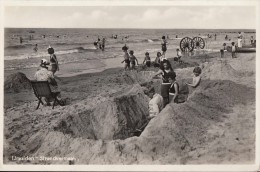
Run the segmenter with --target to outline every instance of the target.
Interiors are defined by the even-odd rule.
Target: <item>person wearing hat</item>
[[[144,64],[145,63],[147,67],[150,67],[151,65],[151,59],[148,52],[145,53],[145,57],[143,63]]]
[[[40,81],[47,81],[51,84],[50,85],[51,90],[56,92],[59,91],[58,88],[58,86],[53,74],[51,71],[49,71],[47,66],[50,64],[46,59],[41,59],[40,68],[41,69],[37,70],[34,76],[35,80]],[[50,106],[51,99],[47,98],[45,98],[45,100],[48,106],[49,104]],[[59,94],[58,99],[60,96]]]
[[[124,59],[121,63],[125,62],[125,71],[127,68],[130,69],[130,57],[128,53],[128,47],[126,45],[122,47],[122,49],[125,54],[124,55]]]
[[[55,74],[56,71],[59,71],[59,66],[57,58],[55,54],[54,55],[54,50],[50,45],[48,49],[47,50],[49,55],[50,53],[50,57],[51,69],[52,73]]]

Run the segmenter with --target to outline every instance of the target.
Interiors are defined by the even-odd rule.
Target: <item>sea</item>
[[[42,58],[49,60],[49,55],[46,50],[50,46],[54,48],[59,64],[80,63],[87,63],[88,61],[95,60],[101,62],[105,66],[108,64],[104,62],[108,59],[115,59],[119,62],[114,67],[120,66],[123,59],[122,47],[126,44],[129,48],[129,50],[133,50],[134,54],[141,63],[145,56],[145,52],[149,52],[152,60],[156,57],[156,53],[161,50],[161,39],[164,35],[168,40],[168,46],[166,57],[172,57],[176,56],[176,49],[179,48],[181,38],[188,37],[192,38],[198,36],[203,38],[206,44],[205,49],[209,51],[219,51],[219,50],[224,42],[230,43],[238,38],[238,32],[243,32],[245,36],[245,41],[249,41],[251,35],[255,37],[255,30],[242,29],[159,29],[97,29],[61,28],[4,28],[4,71],[38,67],[39,63]],[[95,48],[94,43],[98,38],[102,39],[104,36],[106,39],[104,51]],[[100,68],[100,65],[86,65],[86,69]],[[34,51],[36,43],[38,47],[38,51]],[[224,39],[227,34],[229,39],[228,41]],[[116,34],[118,38],[114,38]],[[23,42],[19,42],[21,38]],[[109,67],[113,67],[112,63]],[[209,39],[208,35],[211,36]]]

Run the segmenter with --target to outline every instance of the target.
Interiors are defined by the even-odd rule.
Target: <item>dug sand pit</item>
[[[254,110],[247,112],[243,111],[237,118],[232,118],[234,104],[246,106],[254,101],[254,90],[230,81],[214,80],[216,81],[206,80],[193,93],[190,97],[187,102],[180,104],[170,104],[156,117],[152,119],[140,137],[133,137],[122,140],[101,140],[85,139],[81,137],[74,138],[67,134],[51,131],[46,136],[40,147],[33,155],[38,156],[44,155],[74,157],[75,159],[75,164],[186,164],[200,162],[215,164],[232,162],[233,163],[243,163],[252,159],[254,155],[253,151],[248,150],[254,150],[254,144],[246,145],[246,142],[252,143],[254,137],[249,137],[245,135],[237,142],[234,137],[230,137],[230,126],[241,127],[243,120],[243,126],[252,126],[245,129],[250,132],[254,132],[254,122],[246,120],[254,114]],[[241,152],[241,147],[244,155],[239,157],[235,156],[229,157],[229,150],[233,152]],[[68,164],[68,161],[48,161],[44,163],[59,163]],[[217,142],[220,146],[212,151],[211,145],[215,145]],[[239,143],[243,143],[243,146],[236,147]],[[221,157],[215,158],[216,155]]]
[[[125,89],[115,95],[111,98],[88,110],[83,111],[78,114],[70,114],[65,116],[54,128],[55,131],[59,131],[65,134],[69,134],[74,137],[81,137],[89,139],[100,139],[104,140],[123,139],[133,136],[133,132],[143,124],[146,119],[148,115],[148,98],[144,95],[143,90],[139,85],[135,85],[131,90]]]

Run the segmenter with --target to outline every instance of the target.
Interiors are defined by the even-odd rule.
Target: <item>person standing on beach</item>
[[[165,37],[166,36],[162,36],[161,47],[162,45],[162,53],[163,51],[162,55],[164,58],[167,50],[167,41]]]
[[[98,48],[98,41],[95,41],[94,44],[94,46],[97,50]]]
[[[21,36],[20,38],[20,44],[24,43],[23,42],[23,38]]]
[[[224,52],[226,49],[226,43],[223,43],[223,47],[220,49],[221,57],[222,58],[224,58]]]
[[[124,55],[124,59],[121,63],[125,62],[125,70],[127,70],[127,68],[130,69],[130,58],[128,52],[128,48],[125,44],[124,48],[123,46],[122,49],[125,54]]]
[[[134,55],[134,51],[132,50],[130,50],[129,53],[130,54],[129,57],[131,65],[131,68],[132,70],[135,69],[136,63],[135,63],[136,61],[138,66],[138,61],[136,57]]]
[[[255,46],[255,40],[253,36],[251,36],[250,40],[250,44],[253,46]]]
[[[33,50],[36,52],[38,51],[38,45],[36,43],[35,46]]]
[[[102,46],[100,38],[98,38],[97,43],[99,49],[102,49]]]
[[[238,44],[237,44],[240,49],[242,46],[243,34],[242,36],[241,32],[239,32],[238,39]]]
[[[156,77],[158,75],[162,75],[162,79],[163,81],[161,85],[161,96],[163,97],[164,107],[169,103],[169,89],[171,84],[169,80],[169,76],[170,72],[173,72],[173,70],[169,61],[167,60],[165,60],[161,63],[163,64],[162,69],[161,69],[156,73],[155,73],[154,77]]]
[[[105,37],[102,38],[101,47],[102,51],[104,51],[105,45],[105,41],[106,41]]]
[[[145,63],[147,67],[150,67],[151,65],[151,59],[148,52],[145,53],[145,57],[143,63],[144,64]]]
[[[236,47],[234,42],[230,43],[232,44],[231,48],[232,58],[236,58]]]
[[[59,66],[58,61],[55,54],[54,55],[54,50],[50,45],[48,49],[47,48],[48,54],[50,54],[51,69],[51,70],[53,74],[53,75],[57,72],[55,71],[59,71]]]
[[[214,38],[215,36],[215,42],[216,40],[217,35],[215,33]]]
[[[228,35],[226,35],[225,38],[225,40],[228,40]]]

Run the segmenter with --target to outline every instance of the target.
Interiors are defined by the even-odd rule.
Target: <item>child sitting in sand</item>
[[[154,62],[154,67],[160,67],[160,57],[162,56],[161,53],[162,52],[157,52],[157,55]]]
[[[182,54],[180,50],[179,49],[175,50],[177,51],[177,57],[174,58],[174,61],[176,61],[180,63],[182,63],[181,56],[182,58]]]
[[[178,98],[179,90],[179,86],[177,82],[176,81],[176,74],[175,72],[171,72],[167,75],[169,76],[169,81],[171,84],[169,90],[169,102],[171,102],[178,103],[177,98]]]
[[[201,68],[197,66],[197,67],[194,68],[193,73],[193,79],[192,83],[185,83],[185,84],[194,88],[195,88],[200,84],[201,78],[200,73],[201,75]]]
[[[125,44],[124,48],[123,46],[122,49],[125,54],[124,55],[124,59],[121,63],[125,62],[125,70],[127,70],[127,68],[130,69],[130,58],[128,52],[128,48]]]
[[[134,51],[132,50],[130,50],[129,53],[130,54],[129,57],[131,65],[131,69],[135,69],[135,65],[137,64],[138,66],[138,61],[136,57],[134,55]],[[136,63],[135,64],[135,62],[136,62]]]
[[[148,52],[145,53],[145,57],[143,63],[144,64],[145,63],[147,67],[150,67],[151,63],[151,59]]]

